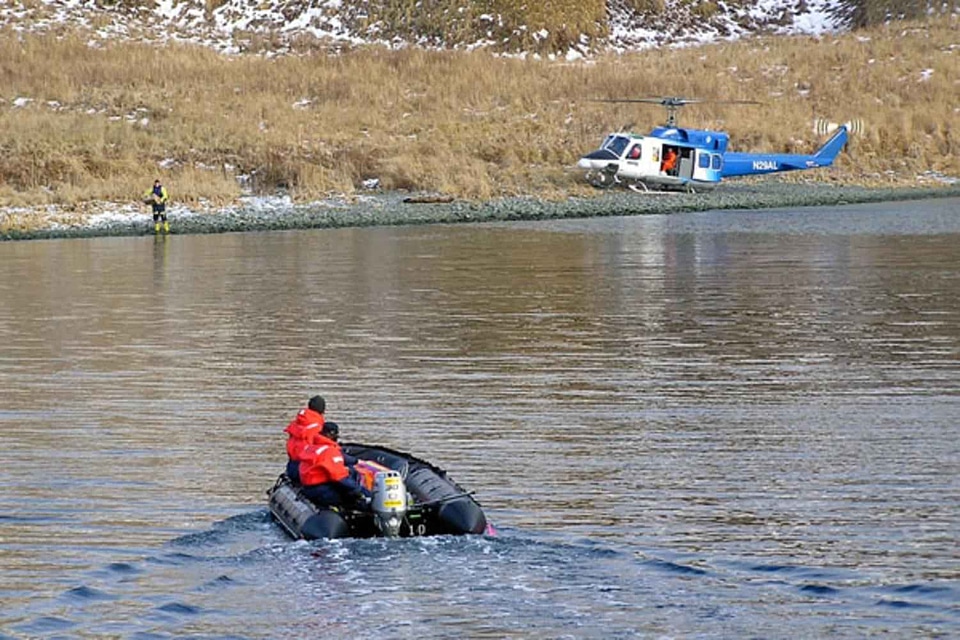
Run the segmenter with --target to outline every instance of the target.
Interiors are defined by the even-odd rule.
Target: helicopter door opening
[[[680,150],[679,168],[677,175],[683,178],[692,179],[695,164],[694,163],[694,149],[684,148]]]

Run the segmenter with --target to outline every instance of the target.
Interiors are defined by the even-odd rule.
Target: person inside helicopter
[[[675,174],[675,170],[678,158],[676,150],[672,147],[667,147],[661,164],[661,171],[669,175]]]

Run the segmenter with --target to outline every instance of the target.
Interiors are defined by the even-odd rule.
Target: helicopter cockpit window
[[[613,136],[608,138],[604,145],[604,148],[612,152],[618,156],[620,156],[630,142],[630,138],[623,136]]]
[[[706,153],[700,153],[698,159],[698,167],[701,168],[706,169],[710,167],[710,154]]]
[[[716,170],[720,170],[722,165],[722,156],[718,154],[712,155],[712,168]]]
[[[641,158],[642,145],[638,143],[631,148],[628,154],[628,158],[633,160],[637,160]]]

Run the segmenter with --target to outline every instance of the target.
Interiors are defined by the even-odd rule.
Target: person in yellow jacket
[[[162,222],[164,232],[169,232],[169,225],[165,211],[166,207],[166,203],[169,199],[167,191],[159,179],[156,179],[152,188],[147,190],[144,194],[145,202],[152,206],[155,233],[159,233],[161,228]]]

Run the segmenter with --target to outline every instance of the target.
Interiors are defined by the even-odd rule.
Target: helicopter
[[[577,167],[587,170],[585,178],[594,187],[605,189],[621,183],[639,192],[690,191],[715,187],[725,178],[829,167],[846,143],[851,132],[857,133],[863,128],[859,120],[840,124],[818,121],[814,127],[819,134],[833,133],[815,154],[747,153],[728,151],[729,135],[721,131],[684,128],[677,125],[677,113],[682,106],[708,101],[678,97],[644,98],[600,100],[595,102],[659,104],[667,109],[667,121],[644,135],[621,131],[607,135],[598,149],[580,158]],[[761,104],[755,101],[729,101],[717,101],[729,104]]]

